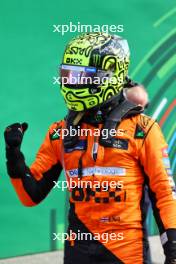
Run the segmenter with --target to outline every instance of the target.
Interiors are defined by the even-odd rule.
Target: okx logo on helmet
[[[94,107],[100,105],[113,96],[118,94],[122,89],[128,72],[129,58],[130,53],[127,41],[118,36],[105,33],[87,33],[76,37],[70,41],[66,47],[63,58],[63,61],[60,67],[61,87],[61,92],[69,109],[76,111],[83,111]]]

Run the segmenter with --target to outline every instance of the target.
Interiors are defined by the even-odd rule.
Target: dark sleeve
[[[54,181],[57,181],[61,172],[62,168],[59,158],[59,155],[57,156],[51,141],[50,140],[49,132],[48,132],[43,143],[40,148],[37,154],[36,158],[34,162],[30,168],[26,165],[24,156],[19,148],[11,149],[12,148],[6,149],[7,165],[7,170],[10,177],[13,185],[18,196],[22,203],[26,206],[33,206],[41,202],[48,194],[54,185]],[[55,142],[55,144],[59,144],[59,142]]]

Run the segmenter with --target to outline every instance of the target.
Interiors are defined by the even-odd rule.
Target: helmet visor
[[[61,82],[64,86],[71,85],[80,85],[91,84],[92,81],[96,75],[97,70],[96,69],[95,67],[77,66],[69,65],[62,64],[60,68],[60,72]]]
[[[104,78],[108,78],[112,73],[107,71],[97,69],[96,67],[82,66],[78,66],[62,64],[60,67],[60,73],[61,81],[62,85],[69,87],[85,87],[85,85],[88,87],[97,86],[101,85]]]

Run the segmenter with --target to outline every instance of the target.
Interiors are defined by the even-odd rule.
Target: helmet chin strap
[[[111,97],[100,105],[99,108],[99,109],[104,113],[108,112],[107,113],[118,105],[125,99],[122,90],[121,92]]]
[[[82,121],[87,122],[85,123],[96,124],[101,123],[105,121],[106,119],[106,118],[112,109],[113,109],[118,105],[125,99],[122,92],[120,92],[120,93],[113,96],[106,101],[100,105],[87,110],[84,115]],[[99,118],[96,117],[99,116]],[[101,114],[101,119],[100,117]]]

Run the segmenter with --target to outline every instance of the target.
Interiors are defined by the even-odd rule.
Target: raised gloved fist
[[[21,145],[24,133],[27,129],[28,128],[28,124],[26,123],[21,123],[23,124],[18,123],[14,123],[6,128],[4,133],[5,143],[6,141],[6,146],[12,148],[20,147],[20,145]]]

